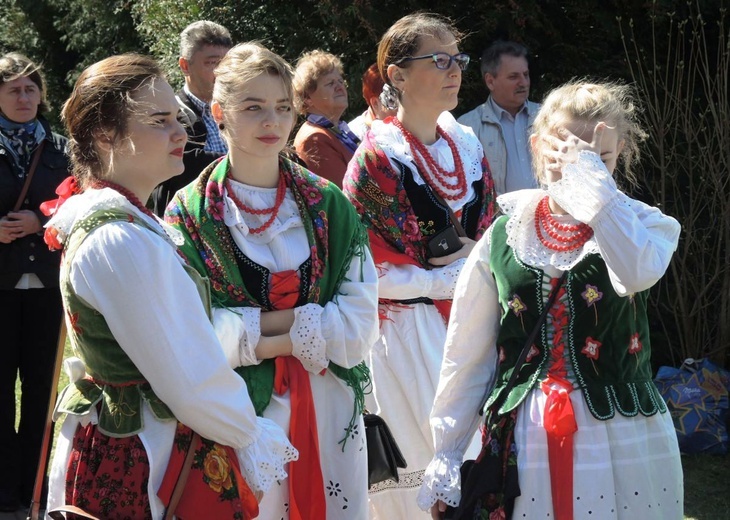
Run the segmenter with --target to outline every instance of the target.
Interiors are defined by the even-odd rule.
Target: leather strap
[[[45,138],[39,144],[33,156],[33,158],[20,194],[13,208],[13,212],[17,212],[22,205],[29,188],[33,176],[37,167],[43,149],[45,144]]]
[[[436,190],[431,189],[431,193],[437,201],[447,209],[451,221],[459,236],[462,237],[468,238],[467,234],[461,223],[447,202],[443,198],[441,195],[436,192]]]
[[[40,516],[40,503],[42,492],[48,455],[48,448],[52,440],[53,434],[53,416],[61,367],[67,335],[67,331],[64,317],[62,317],[57,344],[57,348],[52,383],[49,397],[46,421],[44,428],[42,443],[31,502],[27,520],[39,520]],[[53,517],[49,511],[49,516]]]
[[[201,444],[201,439],[198,433],[194,432],[179,476],[163,518],[165,520],[172,520],[178,504],[182,496],[189,473],[192,466],[195,452]]]
[[[497,412],[514,386],[521,368],[524,363],[531,348],[556,299],[560,288],[563,284],[569,271],[564,271],[557,283],[552,289],[545,306],[533,329],[528,337],[518,358],[507,384],[501,392],[499,396],[492,405]],[[484,406],[488,397],[484,400],[479,409],[479,414],[482,415]]]

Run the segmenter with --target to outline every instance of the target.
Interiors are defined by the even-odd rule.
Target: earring
[[[222,131],[226,128],[225,127],[224,123],[219,123],[218,125],[218,129],[221,131]]]

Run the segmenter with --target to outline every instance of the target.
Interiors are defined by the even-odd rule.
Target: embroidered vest
[[[564,285],[569,321],[564,337],[569,360],[590,412],[597,420],[611,419],[617,411],[623,416],[650,415],[667,410],[652,380],[650,361],[651,354],[646,306],[648,291],[621,298],[613,289],[605,263],[599,254],[589,254],[570,270]],[[487,402],[487,407],[493,403],[507,383],[527,336],[534,327],[543,309],[543,271],[520,262],[507,242],[506,223],[509,217],[503,215],[493,226],[490,256],[491,269],[497,285],[502,316],[497,342],[500,359],[496,384]],[[531,353],[520,371],[516,384],[499,411],[505,413],[519,406],[538,383],[539,376],[547,367],[550,345],[547,338],[547,327],[544,323]]]
[[[161,233],[140,219],[120,210],[100,210],[79,221],[69,234],[66,244],[60,279],[68,333],[74,352],[83,360],[88,377],[70,384],[60,394],[55,412],[82,415],[101,402],[98,427],[101,432],[112,437],[125,437],[139,433],[143,429],[142,416],[142,400],[146,401],[157,418],[161,420],[176,420],[171,411],[156,395],[140,372],[115,339],[103,315],[88,305],[74,293],[70,280],[70,266],[76,252],[91,231],[102,225],[113,222],[133,222],[161,235]],[[210,295],[207,283],[192,267],[184,267],[195,283],[206,308],[210,313]]]

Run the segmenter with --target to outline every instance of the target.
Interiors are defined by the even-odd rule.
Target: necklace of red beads
[[[572,225],[558,222],[551,213],[549,205],[549,197],[546,196],[539,202],[535,212],[535,218],[534,223],[537,236],[541,243],[548,249],[559,252],[567,252],[579,249],[593,236],[593,231],[591,227],[584,223],[580,223]]]
[[[106,180],[97,179],[93,181],[91,186],[96,189],[110,188],[116,191],[122,195],[133,205],[143,213],[156,220],[154,213],[142,203],[136,195],[131,191],[116,183]]]
[[[464,167],[454,140],[437,124],[437,134],[446,141],[452,153],[455,167],[453,171],[449,172],[440,167],[423,143],[405,128],[397,118],[392,118],[393,122],[403,135],[410,146],[414,160],[419,171],[427,175],[430,186],[443,198],[449,200],[457,200],[463,198],[467,192],[467,186]],[[423,159],[426,163],[424,166]]]
[[[257,209],[249,207],[239,199],[238,199],[233,190],[229,178],[226,178],[225,184],[227,193],[238,209],[244,212],[255,215],[270,215],[264,224],[257,228],[249,227],[250,234],[258,234],[262,233],[272,225],[275,220],[281,206],[284,200],[286,192],[286,184],[284,176],[280,171],[278,182],[275,202],[273,207],[261,209]]]

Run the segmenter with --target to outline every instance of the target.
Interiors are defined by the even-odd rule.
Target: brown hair
[[[388,65],[396,64],[400,67],[407,67],[409,62],[399,63],[405,58],[413,57],[417,51],[422,37],[428,36],[443,40],[448,37],[452,37],[458,42],[462,39],[462,35],[448,18],[431,13],[418,12],[406,16],[400,19],[388,29],[379,42],[377,54],[377,64],[379,72],[385,83],[392,87],[387,74]]]
[[[551,91],[545,99],[533,124],[533,134],[539,136],[553,133],[567,121],[581,121],[594,125],[601,121],[617,129],[619,141],[624,139],[624,146],[618,158],[618,162],[622,167],[625,179],[632,185],[636,185],[636,178],[632,168],[639,159],[639,144],[648,136],[639,125],[638,118],[639,107],[635,99],[633,88],[627,85],[609,82],[601,83],[593,83],[583,80],[573,80]],[[539,145],[533,151],[533,168],[538,181],[542,180],[544,174],[543,155]]]
[[[65,103],[61,114],[68,135],[73,173],[82,187],[95,178],[104,177],[103,164],[96,148],[96,142],[103,134],[116,143],[128,136],[128,120],[138,106],[132,95],[143,86],[159,78],[164,80],[164,75],[159,65],[154,59],[136,54],[130,53],[104,59],[90,66],[81,73],[69,98]]]
[[[293,84],[295,96],[294,100],[296,111],[303,115],[306,115],[306,108],[304,105],[305,98],[313,93],[317,87],[317,81],[323,76],[335,70],[344,76],[344,71],[342,61],[336,56],[330,53],[320,50],[314,50],[301,55],[296,64],[294,80]]]
[[[40,70],[40,66],[25,56],[19,53],[8,53],[0,58],[0,86],[20,78],[27,77],[36,84],[40,92],[40,103],[38,107],[38,113],[46,113],[50,108],[48,104],[45,80]]]
[[[212,99],[220,105],[225,113],[238,111],[241,99],[240,95],[246,83],[263,74],[268,74],[280,78],[289,99],[293,101],[293,71],[290,65],[280,56],[256,42],[240,43],[232,48],[221,61],[215,71],[216,79]],[[227,127],[220,132],[228,140],[228,129]]]

